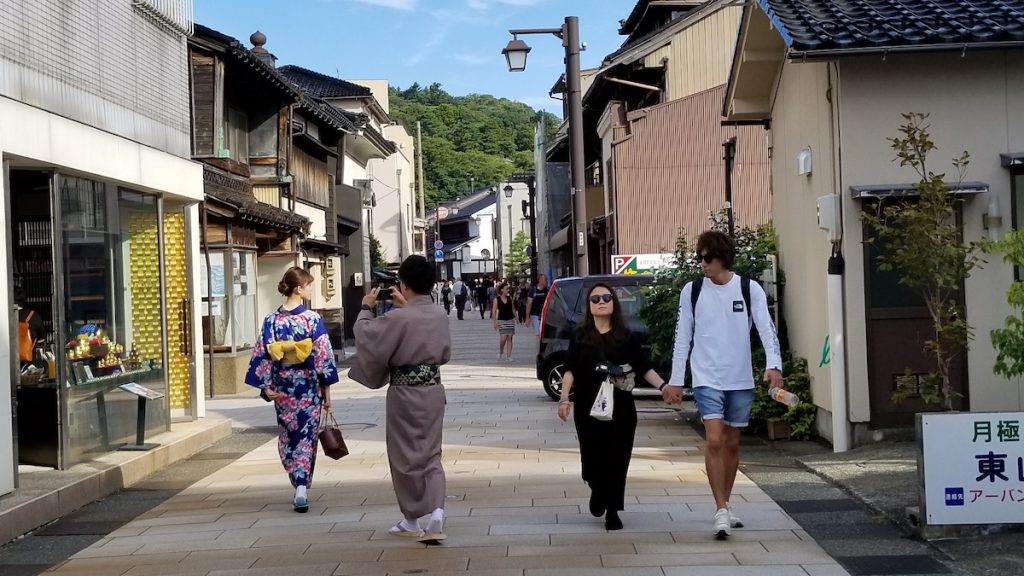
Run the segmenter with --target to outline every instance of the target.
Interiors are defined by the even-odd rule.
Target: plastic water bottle
[[[798,396],[784,389],[777,387],[771,387],[768,392],[769,397],[776,401],[791,407],[799,404],[800,400]]]

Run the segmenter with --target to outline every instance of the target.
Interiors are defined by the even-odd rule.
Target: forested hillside
[[[498,183],[514,172],[531,171],[533,167],[533,148],[535,124],[543,113],[549,134],[553,134],[560,122],[558,117],[548,112],[538,112],[524,104],[487,95],[451,96],[437,82],[423,89],[417,83],[404,90],[392,87],[390,91],[391,116],[405,123],[413,132],[417,121],[422,123],[425,194],[428,207],[433,207],[439,199],[449,199],[467,195],[471,177],[477,187],[492,183]]]

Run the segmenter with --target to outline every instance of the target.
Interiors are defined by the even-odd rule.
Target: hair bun
[[[282,281],[278,284],[277,288],[280,294],[287,296],[289,292],[289,287],[287,283],[283,281]]]

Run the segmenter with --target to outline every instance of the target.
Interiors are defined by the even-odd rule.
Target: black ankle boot
[[[623,529],[623,524],[621,520],[618,515],[617,511],[612,510],[608,510],[606,515],[605,520],[606,529],[610,531],[615,530],[619,530]]]
[[[601,517],[605,512],[605,507],[596,491],[592,490],[589,502],[589,512],[595,517]]]

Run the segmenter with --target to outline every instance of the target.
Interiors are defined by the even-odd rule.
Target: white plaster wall
[[[306,204],[300,201],[296,201],[295,206],[295,212],[309,219],[311,223],[308,237],[323,240],[326,238],[326,212],[320,208]],[[280,207],[287,210],[290,209],[289,200],[282,197]]]
[[[7,255],[11,249],[9,234],[0,234],[0,276],[3,280],[0,285],[0,326],[6,327],[0,330],[0,365],[8,368],[0,371],[0,492],[0,496],[15,490],[15,474],[17,463],[14,456],[13,435],[13,418],[7,415],[13,415],[12,396],[13,384],[12,379],[13,361],[11,343],[12,324],[15,320],[12,316],[10,286],[7,280],[11,272]],[[0,169],[0,191],[5,199],[10,197],[7,185],[6,170]],[[6,224],[7,229],[11,230],[7,210],[8,202],[3,200],[0,204],[0,221]],[[0,132],[0,151],[5,143],[4,133]]]
[[[376,159],[369,162],[367,170],[372,180],[377,201],[377,205],[373,208],[373,234],[381,244],[390,263],[399,263],[406,257],[412,254],[413,246],[413,225],[416,207],[412,190],[410,186],[415,180],[414,148],[416,142],[404,126],[396,124],[385,128],[385,137],[394,142],[398,148],[397,152],[385,159]]]
[[[522,208],[522,202],[529,199],[528,186],[524,183],[502,183],[498,185],[496,213],[499,239],[498,249],[501,265],[505,261],[509,253],[512,240],[519,231],[523,231],[528,239],[530,235],[530,225]],[[506,198],[504,190],[505,186],[512,186],[513,194],[511,199]],[[509,227],[511,221],[511,235]],[[511,208],[511,217],[508,209]]]

